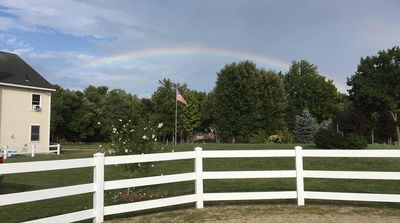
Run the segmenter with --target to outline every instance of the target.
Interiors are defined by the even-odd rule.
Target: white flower
[[[156,138],[155,137],[154,133],[153,135],[152,133],[152,139]]]
[[[124,141],[123,144],[126,144],[126,141]]]
[[[116,133],[117,129],[115,127],[112,129],[113,133]]]
[[[122,122],[122,119],[119,119],[120,122]]]
[[[102,148],[102,145],[100,143],[99,147]]]
[[[101,125],[101,122],[97,122],[98,125]]]
[[[126,152],[124,153],[128,153],[128,149],[123,150]]]
[[[159,123],[158,125],[158,129],[159,128],[163,127],[163,123]]]
[[[145,135],[144,134],[142,138],[144,139],[147,139],[147,136]]]
[[[145,127],[144,126],[144,130],[147,130],[149,128]]]
[[[131,129],[130,132],[134,132],[134,129]]]

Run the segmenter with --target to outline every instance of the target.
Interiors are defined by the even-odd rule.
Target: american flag
[[[175,91],[177,91],[176,94],[176,100],[181,103],[187,105],[187,103],[183,96],[182,96],[178,90]]]

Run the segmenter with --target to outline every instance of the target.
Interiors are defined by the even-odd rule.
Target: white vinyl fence
[[[0,206],[88,193],[93,193],[93,209],[66,214],[35,220],[30,222],[70,222],[93,218],[95,222],[103,222],[104,216],[167,206],[189,203],[195,203],[197,208],[203,208],[205,201],[250,200],[285,199],[297,199],[298,205],[304,205],[305,199],[362,201],[393,202],[400,202],[400,195],[392,194],[348,193],[304,191],[304,178],[364,179],[385,180],[400,180],[400,172],[335,171],[303,170],[303,157],[370,157],[400,158],[400,150],[303,150],[299,145],[293,150],[208,150],[204,151],[198,147],[193,151],[135,155],[105,157],[100,153],[95,154],[93,158],[19,163],[1,164],[0,175],[9,174],[88,167],[93,167],[93,183],[56,188],[0,195]],[[104,191],[123,188],[171,183],[185,181],[195,181],[195,193],[187,195],[123,204],[104,206]],[[104,181],[104,166],[109,165],[177,160],[194,159],[195,172],[168,175],[109,181]],[[296,178],[297,186],[296,191],[285,191],[271,192],[265,191],[255,192],[203,193],[203,180],[216,179],[248,179],[250,178]],[[253,157],[295,157],[296,170],[252,171],[203,171],[203,159],[214,158],[250,158]]]
[[[17,155],[30,155],[31,157],[35,157],[36,154],[39,149],[48,149],[47,153],[54,153],[58,155],[60,155],[61,150],[60,148],[60,144],[56,144],[54,145],[50,145],[47,147],[40,147],[36,145],[34,145],[30,146],[30,150],[28,152],[28,149],[24,149],[27,150],[24,152],[18,151],[14,149],[10,149],[9,146],[5,145],[7,146],[0,147],[0,152],[4,157],[4,159],[6,159],[10,156]]]

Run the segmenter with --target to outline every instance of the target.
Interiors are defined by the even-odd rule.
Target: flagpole
[[[174,107],[176,107],[175,116],[175,135],[174,142],[176,146],[177,144],[177,99],[178,91],[176,87],[176,94],[175,98],[176,102],[176,106]]]

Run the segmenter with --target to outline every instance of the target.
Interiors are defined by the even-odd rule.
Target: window
[[[41,102],[41,95],[39,94],[32,94],[32,108],[36,108],[34,107],[39,106],[40,108]]]
[[[40,139],[40,126],[38,125],[32,125],[31,128],[31,141],[39,141]]]

